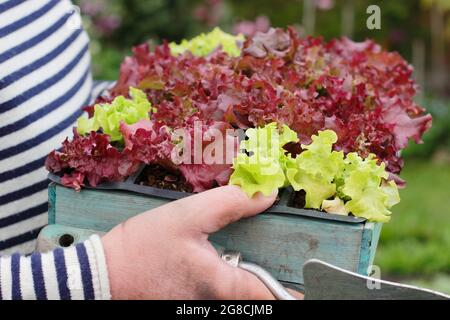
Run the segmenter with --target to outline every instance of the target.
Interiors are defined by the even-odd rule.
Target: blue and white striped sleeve
[[[99,236],[95,235],[83,243],[67,248],[59,248],[47,253],[35,253],[27,257],[16,254],[5,257],[0,257],[0,300],[107,300],[111,299],[107,268],[102,244]]]

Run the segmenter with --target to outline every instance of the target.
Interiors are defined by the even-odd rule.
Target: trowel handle
[[[231,251],[226,251],[222,253],[221,258],[230,265],[234,267],[238,267],[255,275],[271,292],[277,300],[298,300],[288,292],[285,287],[268,272],[263,268],[255,264],[242,261],[242,257],[239,252]]]

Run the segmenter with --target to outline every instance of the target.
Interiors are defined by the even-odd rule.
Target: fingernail
[[[255,194],[254,198],[260,198],[273,199],[277,197],[279,192],[279,190],[277,189],[275,190],[268,196],[265,195],[261,192],[257,192],[259,193]]]

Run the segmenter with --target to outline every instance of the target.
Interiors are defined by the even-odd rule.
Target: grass
[[[401,176],[408,181],[407,189],[401,190],[402,202],[394,208],[392,221],[384,226],[375,263],[380,267],[384,277],[404,278],[406,282],[419,284],[432,288],[439,288],[439,283],[443,286],[446,292],[450,293],[450,165],[438,165],[423,161],[414,161],[409,160]]]

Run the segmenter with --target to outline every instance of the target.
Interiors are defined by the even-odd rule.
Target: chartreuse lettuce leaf
[[[193,55],[201,57],[202,56],[207,56],[220,46],[221,46],[223,51],[229,55],[235,57],[240,55],[241,50],[238,44],[239,42],[243,42],[245,39],[243,35],[235,36],[224,32],[219,28],[217,27],[212,31],[206,34],[203,33],[190,40],[183,39],[180,44],[172,43],[169,44],[172,55],[178,55],[183,53],[186,51],[190,51]]]
[[[383,181],[381,188],[384,193],[388,196],[386,204],[387,208],[391,208],[401,202],[397,184],[393,181]]]
[[[350,153],[345,158],[343,152],[333,151],[333,146],[338,140],[336,133],[330,130],[322,131],[312,138],[312,143],[308,145],[302,145],[303,152],[294,158],[283,149],[286,144],[298,141],[296,133],[286,126],[280,128],[277,124],[273,123],[263,128],[247,130],[247,140],[241,143],[242,150],[234,161],[234,172],[230,180],[230,184],[239,185],[251,197],[258,192],[269,195],[277,189],[291,185],[295,191],[305,190],[306,196],[306,208],[322,210],[333,214],[346,215],[351,214],[376,222],[389,222],[391,213],[389,209],[400,201],[397,186],[394,181],[388,181],[389,176],[383,162],[380,166],[374,154],[363,160],[357,153]]]
[[[233,166],[234,172],[230,179],[230,184],[235,185],[239,185],[247,194],[250,197],[259,192],[268,196],[278,189],[287,186],[287,182],[285,174],[286,152],[283,148],[286,144],[298,141],[297,134],[286,126],[279,128],[276,123],[272,123],[263,128],[248,129],[246,133],[248,139],[241,142],[241,147],[242,151],[234,161]]]
[[[397,187],[394,181],[386,182],[389,176],[385,169],[384,162],[379,166],[374,155],[370,155],[367,159],[363,159],[355,153],[349,153],[345,161],[346,166],[342,176],[343,185],[339,187],[339,193],[344,197],[351,199],[345,204],[346,209],[356,216],[365,218],[371,221],[386,222],[390,220],[391,213],[389,210],[392,206],[400,202],[400,199]]]
[[[272,158],[276,158],[280,160],[284,158],[286,153],[283,147],[292,142],[298,142],[297,133],[285,125],[279,127],[277,123],[270,123],[263,128],[249,129],[246,132],[247,140],[241,141],[241,149],[253,154],[262,155]]]
[[[256,193],[260,192],[266,196],[270,195],[277,189],[284,187],[286,179],[283,169],[279,162],[272,160],[276,159],[265,158],[263,155],[258,156],[254,155],[250,156],[240,153],[235,160],[233,164],[234,172],[230,179],[230,184],[235,185],[239,185],[246,192],[249,197],[253,197]]]
[[[152,110],[152,106],[144,92],[138,89],[130,87],[130,94],[131,99],[128,99],[123,96],[118,96],[109,104],[97,104],[94,108],[94,114],[92,118],[81,117],[78,119],[77,132],[81,135],[86,135],[93,131],[97,131],[101,128],[105,134],[107,134],[111,137],[111,141],[122,141],[123,137],[120,131],[120,123],[123,122],[128,125],[134,124],[141,120],[149,119],[149,115]]]
[[[335,177],[340,175],[344,168],[344,157],[343,152],[332,151],[333,144],[337,142],[337,136],[335,132],[329,130],[318,133],[320,134],[312,137],[313,142],[309,145],[301,145],[304,150],[296,159],[291,161],[286,172],[288,180],[296,191],[304,190],[306,193],[306,208],[317,209],[321,209],[323,201],[324,201],[336,194],[336,184],[334,183]]]

